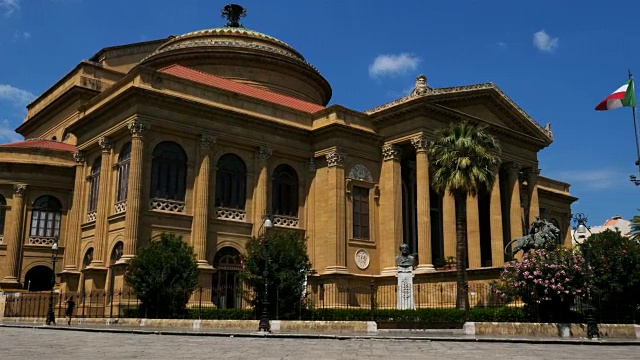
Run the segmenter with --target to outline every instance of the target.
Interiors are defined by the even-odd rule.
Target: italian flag
[[[635,95],[634,88],[633,79],[630,79],[622,86],[615,91],[596,106],[594,110],[609,110],[619,108],[624,106],[631,107],[635,107]]]

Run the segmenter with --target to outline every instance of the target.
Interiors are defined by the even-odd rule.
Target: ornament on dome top
[[[226,18],[227,20],[226,27],[243,27],[240,22],[240,18],[246,17],[246,9],[240,5],[234,4],[228,4],[222,9],[221,13],[221,17]]]

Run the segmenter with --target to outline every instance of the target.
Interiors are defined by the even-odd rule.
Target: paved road
[[[387,360],[428,359],[488,359],[492,360],[505,359],[632,359],[638,356],[638,346],[627,346],[497,343],[383,340],[379,339],[355,340],[264,338],[153,335],[67,331],[20,328],[0,328],[0,359],[43,359],[50,360],[65,359],[110,359],[244,359],[383,359]]]

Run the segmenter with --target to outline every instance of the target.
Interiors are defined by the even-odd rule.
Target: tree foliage
[[[589,264],[590,274],[594,288],[597,292],[603,306],[614,306],[618,308],[624,306],[634,309],[640,301],[640,244],[636,241],[622,235],[620,231],[615,231],[607,229],[604,232],[592,235],[584,242],[589,247],[585,254]]]
[[[181,237],[170,234],[163,233],[159,241],[153,241],[139,250],[137,254],[131,261],[125,274],[125,280],[134,290],[141,303],[141,313],[148,317],[169,318],[181,317],[185,312],[187,302],[190,295],[195,289],[197,285],[198,269],[195,255],[192,247],[183,242]]]
[[[636,215],[630,220],[631,226],[631,239],[636,241],[640,241],[640,215]]]
[[[533,251],[524,254],[521,261],[515,261],[505,264],[501,277],[502,282],[497,288],[500,295],[508,301],[519,297],[530,308],[539,309],[535,312],[547,317],[542,321],[567,321],[569,317],[569,309],[577,298],[582,299],[586,298],[590,289],[587,280],[584,257],[579,253],[562,247],[558,247],[549,243],[546,248]]]
[[[246,254],[242,256],[244,266],[240,276],[244,283],[250,287],[256,295],[253,299],[253,304],[256,309],[261,309],[265,286],[265,253],[269,260],[267,273],[269,310],[272,317],[277,316],[281,319],[288,319],[297,318],[300,312],[304,294],[306,277],[313,273],[307,252],[306,241],[302,233],[293,231],[269,233],[266,237],[254,238],[249,241],[246,246]]]
[[[430,145],[430,162],[434,170],[431,176],[431,184],[434,189],[441,193],[448,191],[454,196],[456,215],[456,249],[457,289],[456,305],[457,309],[468,309],[469,305],[466,273],[467,259],[466,200],[467,196],[490,191],[495,180],[494,167],[498,164],[500,149],[496,140],[487,130],[487,126],[475,125],[465,121],[460,123],[451,123],[449,127],[441,129],[436,135],[435,139]]]

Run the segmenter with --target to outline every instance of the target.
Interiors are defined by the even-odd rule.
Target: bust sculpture
[[[399,267],[403,267],[403,268],[416,266],[415,265],[415,260],[414,256],[409,254],[409,248],[408,244],[404,243],[402,244],[401,244],[399,248],[401,253],[399,256],[396,256],[396,265]]]

